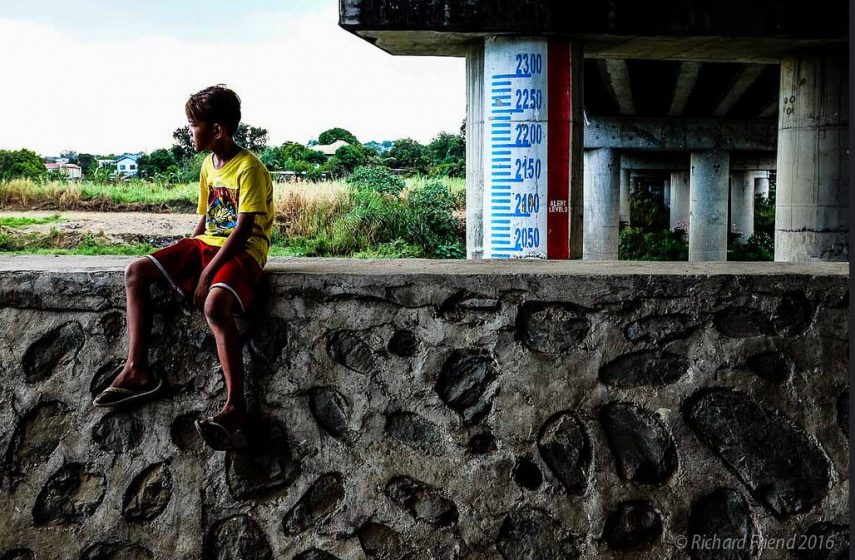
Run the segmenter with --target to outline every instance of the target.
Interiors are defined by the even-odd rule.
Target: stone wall
[[[761,558],[846,558],[848,545],[848,265],[671,264],[281,260],[270,264],[258,306],[241,327],[254,416],[249,453],[220,453],[204,448],[191,425],[194,417],[217,410],[223,392],[213,340],[202,317],[158,290],[151,362],[169,383],[164,397],[133,410],[103,414],[89,404],[125,353],[123,259],[7,259],[0,261],[0,399],[2,482],[0,505],[0,559],[429,559],[689,558],[684,540],[697,536],[787,538],[814,549],[795,553],[767,549]],[[745,553],[693,552],[694,558],[746,558]]]

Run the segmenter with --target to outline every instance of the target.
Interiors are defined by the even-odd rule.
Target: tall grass
[[[198,184],[192,183],[173,185],[132,181],[120,184],[111,184],[46,180],[14,179],[9,181],[0,182],[0,208],[5,209],[45,208],[66,210],[85,209],[95,209],[108,210],[114,207],[135,206],[145,209],[161,209],[192,210],[195,206],[198,195]]]

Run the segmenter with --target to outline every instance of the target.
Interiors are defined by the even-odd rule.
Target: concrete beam
[[[683,62],[680,65],[671,105],[668,112],[668,116],[681,116],[684,112],[687,101],[694,88],[700,69],[700,63],[694,62]]]
[[[740,0],[686,0],[664,3],[658,0],[613,0],[609,2],[568,2],[564,0],[493,0],[489,2],[460,0],[339,0],[339,25],[393,54],[464,56],[468,41],[495,35],[561,36],[583,40],[587,57],[593,58],[707,61],[749,61],[771,63],[779,61],[787,52],[820,44],[845,43],[848,37],[848,5],[840,0],[816,0],[807,8],[798,0],[779,0],[771,10],[769,3]]]
[[[689,155],[678,153],[657,153],[653,152],[647,153],[643,152],[639,153],[623,152],[621,158],[621,168],[634,171],[689,171]],[[730,171],[767,171],[776,169],[777,157],[774,152],[731,152],[730,157]]]
[[[607,89],[611,94],[618,108],[621,115],[631,116],[635,114],[635,109],[628,68],[625,60],[603,60],[598,65],[604,83]]]
[[[585,149],[604,148],[643,150],[661,150],[690,151],[715,149],[724,150],[775,151],[778,131],[776,120],[744,120],[618,117],[589,117],[590,124],[584,128],[584,145]]]
[[[765,69],[765,66],[757,64],[748,64],[739,72],[730,88],[713,112],[713,117],[725,117],[733,107],[750,87],[760,76]]]

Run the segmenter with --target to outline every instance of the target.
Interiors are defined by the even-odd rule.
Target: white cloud
[[[48,25],[0,19],[0,67],[4,75],[0,91],[0,149],[27,147],[49,155],[69,147],[81,152],[104,153],[155,149],[172,145],[171,131],[185,122],[183,106],[188,95],[213,83],[226,83],[241,95],[245,122],[267,128],[274,144],[287,140],[306,141],[328,127],[342,126],[364,141],[412,137],[424,143],[440,131],[457,131],[465,113],[464,60],[415,57],[393,57],[336,26],[337,15],[332,9],[295,18],[269,20],[268,24],[278,31],[259,43],[214,36],[209,42],[185,41],[155,34],[118,40],[81,39]]]

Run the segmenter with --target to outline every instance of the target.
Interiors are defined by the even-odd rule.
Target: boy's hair
[[[189,119],[200,122],[204,122],[210,125],[217,123],[224,127],[229,134],[233,135],[237,129],[241,119],[240,99],[234,91],[221,84],[217,85],[206,88],[190,96],[185,105],[185,113]]]

